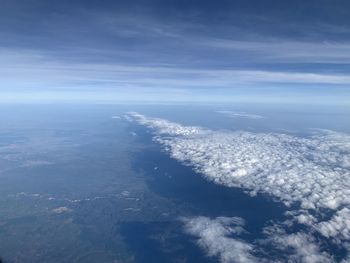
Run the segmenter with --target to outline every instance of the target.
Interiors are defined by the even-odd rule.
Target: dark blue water
[[[195,239],[182,233],[182,229],[183,227],[181,223],[177,221],[169,221],[163,222],[151,222],[147,223],[131,222],[121,224],[121,233],[125,236],[125,240],[129,245],[135,255],[135,262],[150,262],[154,263],[173,262],[194,262],[209,262],[207,263],[217,262],[217,259],[207,257],[198,247],[195,243]]]

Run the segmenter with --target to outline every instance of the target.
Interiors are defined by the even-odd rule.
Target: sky
[[[56,101],[105,103],[138,101],[147,102],[246,102],[285,102],[341,104],[350,105],[350,2],[335,0],[300,1],[244,0],[217,0],[213,1],[199,0],[100,1],[94,0],[0,0],[0,103],[27,102],[42,103]]]

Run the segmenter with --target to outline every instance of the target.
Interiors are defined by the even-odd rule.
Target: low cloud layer
[[[328,253],[324,251],[320,251],[319,244],[314,237],[303,232],[287,234],[285,230],[278,224],[266,227],[263,230],[265,238],[252,241],[250,243],[241,238],[242,235],[249,234],[244,228],[245,223],[244,219],[237,217],[220,217],[212,218],[201,216],[197,217],[181,218],[184,224],[185,232],[195,237],[198,245],[211,257],[217,257],[222,263],[264,263],[273,262],[277,263],[284,262],[330,263],[335,261],[333,257]],[[277,255],[273,260],[268,254],[274,252]]]
[[[184,218],[185,228],[186,232],[197,237],[197,242],[199,246],[207,252],[209,256],[215,256],[219,257],[221,262],[228,263],[233,262],[240,263],[257,262],[257,260],[251,253],[253,250],[253,246],[239,239],[239,235],[245,232],[243,228],[244,224],[244,219],[237,217],[230,218],[228,217],[220,217],[213,219],[206,217],[196,217],[192,218]]]
[[[153,129],[156,133],[155,140],[160,143],[173,158],[191,166],[209,180],[228,187],[240,187],[253,196],[259,193],[267,194],[284,203],[289,209],[288,213],[291,217],[292,224],[300,224],[309,228],[309,234],[301,233],[294,233],[286,235],[285,242],[291,246],[301,244],[295,255],[303,262],[329,262],[331,257],[322,256],[322,260],[308,257],[303,252],[306,248],[302,241],[309,240],[317,233],[337,246],[346,248],[350,237],[349,211],[350,205],[350,135],[332,131],[316,130],[306,138],[279,133],[263,133],[214,131],[197,127],[184,126],[161,119],[151,118],[135,113],[130,113],[129,116],[141,124]],[[307,249],[316,253],[318,249],[316,243],[313,247]]]

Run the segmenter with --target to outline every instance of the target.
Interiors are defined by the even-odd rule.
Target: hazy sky
[[[257,0],[253,1],[215,0],[211,1],[197,0],[98,1],[94,0],[0,0],[0,102],[30,101],[75,100],[97,102],[140,101],[253,101],[297,100],[307,102],[347,103],[350,97],[350,2],[346,0],[284,1]]]

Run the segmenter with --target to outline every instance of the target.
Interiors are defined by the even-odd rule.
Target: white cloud
[[[316,130],[306,138],[279,133],[254,133],[242,131],[233,132],[223,131],[213,131],[198,127],[185,126],[162,119],[150,118],[131,112],[130,117],[152,129],[156,132],[155,140],[162,144],[172,157],[192,167],[210,181],[230,187],[240,187],[252,195],[259,193],[265,193],[281,201],[291,209],[290,214],[294,218],[294,222],[310,227],[310,233],[317,231],[339,245],[344,241],[349,241],[350,210],[350,135],[337,132],[322,130]],[[302,242],[301,236],[297,235],[287,240],[292,244]],[[329,220],[325,220],[328,215],[332,215]]]
[[[242,41],[218,39],[213,39],[203,42],[203,45],[209,46],[215,48],[220,48],[227,51],[240,52],[246,52],[249,54],[254,54],[254,61],[271,61],[283,63],[286,61],[292,62],[315,63],[328,63],[347,64],[350,60],[350,44],[347,42],[313,42],[291,41],[287,41],[283,39],[275,39],[271,41]]]
[[[67,213],[65,212],[70,212],[73,210],[67,207],[59,207],[54,209],[53,208],[52,212],[58,214]]]
[[[220,261],[224,263],[231,263],[235,262],[237,263],[260,262],[252,254],[254,246],[239,239],[239,235],[246,231],[243,229],[244,221],[242,218],[234,217],[219,217],[212,219],[207,217],[199,216],[201,217],[187,218],[182,219],[185,224],[185,229],[188,233],[197,237],[198,239],[198,245],[208,253],[208,256],[215,256],[219,257]]]
[[[136,118],[139,123],[143,125],[145,125],[154,129],[157,129],[157,133],[167,135],[165,134],[172,135],[190,135],[206,133],[207,132],[203,129],[199,127],[193,126],[183,126],[180,124],[169,122],[165,120],[156,118],[147,118],[144,116],[135,112],[129,112],[126,116],[127,120],[131,121],[134,120],[129,117]]]
[[[197,217],[192,217],[182,218],[186,232],[196,237],[197,244],[206,252],[208,256],[214,256],[219,258],[220,262],[226,263],[241,262],[294,262],[317,263],[329,263],[334,262],[334,258],[326,252],[320,250],[320,244],[313,236],[303,232],[289,234],[279,225],[274,225],[264,228],[265,239],[258,239],[251,242],[247,242],[241,238],[242,234],[250,234],[244,229],[245,221],[239,217],[220,217],[212,218],[201,216]],[[272,249],[278,256],[274,259],[269,258],[268,252]]]
[[[225,111],[217,111],[217,112],[225,115],[231,118],[242,118],[255,119],[259,119],[263,118],[263,116],[255,114],[253,114],[245,112],[241,112]]]
[[[135,101],[164,103],[185,102],[250,101],[294,102],[298,93],[298,102],[326,103],[331,104],[335,101],[345,105],[348,101],[349,93],[345,88],[350,82],[350,77],[342,72],[293,72],[278,68],[277,70],[241,69],[216,68],[204,66],[200,68],[191,66],[167,65],[161,64],[157,65],[118,63],[97,62],[85,63],[64,59],[60,60],[52,54],[28,50],[0,49],[0,78],[2,85],[0,92],[0,103],[27,102],[45,103],[49,102],[72,101],[101,103],[122,102],[126,103]],[[323,91],[315,95],[312,88],[315,84],[319,85]],[[298,92],[290,89],[290,84],[301,86]],[[279,93],[283,87],[283,96]],[[331,86],[333,93],[328,92]]]
[[[318,242],[310,235],[303,232],[299,232],[291,234],[287,234],[280,226],[272,226],[270,229],[266,228],[268,238],[262,242],[270,242],[276,249],[281,251],[284,255],[284,262],[294,262],[317,263],[327,263],[334,262],[334,259],[326,252],[320,250]],[[288,253],[289,250],[293,253]]]
[[[30,88],[37,87],[45,90],[49,87],[56,88],[84,89],[90,91],[97,86],[101,89],[110,88],[128,88],[138,89],[147,88],[150,92],[155,89],[166,88],[180,92],[189,88],[238,88],[244,85],[252,86],[256,85],[270,87],[272,83],[280,85],[293,83],[300,84],[350,85],[350,76],[341,72],[336,73],[314,72],[293,72],[285,70],[234,69],[214,68],[209,67],[200,69],[192,67],[180,67],[176,65],[157,66],[109,63],[81,63],[74,61],[61,61],[47,53],[42,53],[29,50],[22,50],[0,49],[0,55],[2,59],[0,63],[0,80],[10,90],[14,88]]]
[[[316,225],[315,227],[320,233],[326,237],[331,238],[336,238],[336,240],[346,240],[350,241],[350,209],[346,207],[345,207],[334,214],[330,220],[326,221],[324,221]]]

